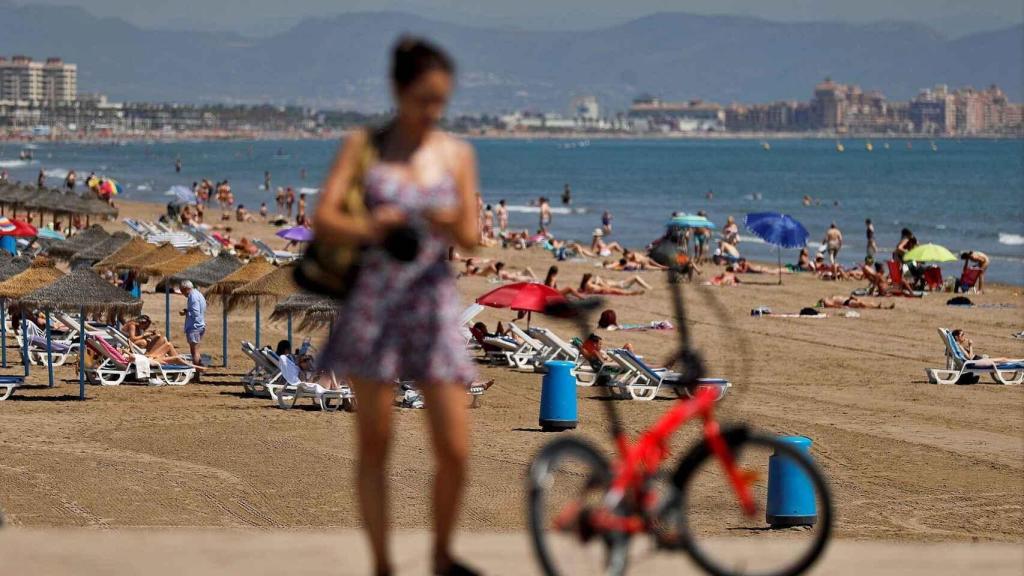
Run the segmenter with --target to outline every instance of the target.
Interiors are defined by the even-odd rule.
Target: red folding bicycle
[[[720,427],[714,415],[715,404],[725,394],[725,388],[705,385],[702,357],[691,348],[679,283],[670,281],[680,344],[673,366],[680,368],[674,386],[682,397],[652,426],[633,440],[627,435],[611,398],[604,398],[616,451],[612,463],[593,445],[576,437],[561,437],[544,446],[531,463],[528,474],[529,524],[536,556],[546,576],[593,575],[619,576],[631,565],[657,570],[683,552],[708,574],[725,576],[740,575],[788,576],[803,573],[816,562],[829,540],[832,523],[832,502],[828,486],[820,470],[806,454],[773,436],[742,426]],[[806,480],[805,484],[813,490],[814,518],[799,521],[800,526],[778,529],[769,526],[767,516],[769,462],[772,456],[786,459]],[[675,432],[691,419],[702,421],[703,438],[672,468],[663,466],[670,456],[669,443]],[[588,329],[587,319],[601,304],[596,299],[571,304],[584,337]],[[647,534],[646,549],[632,543],[635,537]],[[594,386],[607,385],[609,376],[600,374]]]

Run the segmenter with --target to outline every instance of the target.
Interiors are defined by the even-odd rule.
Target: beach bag
[[[294,272],[294,280],[304,290],[339,300],[344,300],[355,282],[359,271],[361,258],[364,247],[356,244],[331,242],[317,234],[296,266]],[[368,169],[377,160],[377,153],[383,130],[377,129],[371,132],[366,142],[359,152],[357,166],[343,196],[340,208],[346,214],[359,218],[367,218],[368,211],[365,201],[364,177]]]

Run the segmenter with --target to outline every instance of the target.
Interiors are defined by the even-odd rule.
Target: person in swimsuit
[[[984,284],[984,277],[990,262],[989,256],[979,251],[964,251],[960,256],[964,262],[963,271],[965,272],[972,266],[980,270],[976,285],[976,289],[979,294],[983,292]]]
[[[508,210],[506,204],[506,200],[501,199],[496,210],[496,214],[498,221],[499,231],[503,233],[507,232],[509,223]]]
[[[845,296],[837,295],[824,298],[818,301],[815,307],[822,308],[856,308],[863,309],[867,308],[876,309],[894,309],[895,303],[868,302],[859,299],[855,296]]]
[[[843,237],[835,222],[833,221],[826,233],[823,242],[826,246],[826,250],[828,255],[829,263],[833,270],[834,276],[837,267],[838,255],[841,249],[843,242]]]
[[[873,257],[877,254],[877,245],[875,237],[875,230],[871,219],[866,219],[865,221],[867,245],[866,248],[866,255]]]
[[[617,242],[605,243],[602,239],[604,233],[602,229],[598,228],[593,230],[592,243],[589,250],[600,257],[608,257],[614,252],[622,252],[624,251],[621,245]]]
[[[601,218],[602,228],[603,232],[607,235],[612,233],[612,222],[613,218],[612,213],[608,210],[604,210]]]
[[[391,77],[396,106],[395,118],[382,129],[355,131],[340,149],[324,183],[313,223],[320,237],[362,246],[359,274],[352,285],[319,361],[320,367],[350,380],[360,406],[357,412],[358,450],[356,482],[363,524],[369,536],[377,576],[393,574],[388,540],[387,465],[395,380],[415,380],[425,400],[437,465],[431,501],[433,512],[432,574],[441,575],[471,575],[476,573],[452,558],[451,539],[467,475],[469,435],[465,385],[474,381],[475,370],[459,330],[460,303],[455,278],[445,258],[450,244],[469,251],[480,242],[475,198],[479,195],[475,155],[471,145],[437,128],[454,88],[454,64],[448,55],[428,41],[403,36],[397,43],[392,55]],[[383,246],[390,231],[409,226],[419,230],[418,254],[410,261],[396,260]],[[340,208],[353,181],[361,182],[369,216],[356,218]]]

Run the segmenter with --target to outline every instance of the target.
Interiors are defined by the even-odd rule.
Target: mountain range
[[[195,102],[266,102],[381,111],[390,106],[386,76],[388,49],[400,33],[430,36],[453,53],[459,65],[459,91],[453,108],[460,111],[565,110],[574,95],[595,94],[606,109],[623,109],[633,97],[645,92],[669,99],[702,99],[723,102],[763,102],[781,99],[808,100],[814,84],[826,77],[883,91],[890,98],[905,99],[938,82],[954,86],[999,84],[1015,101],[1022,99],[1024,24],[952,39],[924,25],[901,22],[857,24],[835,22],[785,23],[747,17],[659,13],[598,30],[557,32],[498,29],[457,25],[397,12],[361,12],[303,21],[283,33],[257,38],[222,32],[147,30],[115,18],[98,18],[79,8],[52,6],[19,6],[0,0],[0,55],[25,54],[38,58],[57,55],[79,66],[79,91],[105,93],[115,100]]]

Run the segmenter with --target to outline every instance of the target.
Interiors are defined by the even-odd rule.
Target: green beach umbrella
[[[943,246],[929,243],[920,245],[905,253],[903,257],[903,261],[916,262],[934,262],[938,263],[945,262],[953,262],[959,258]]]

